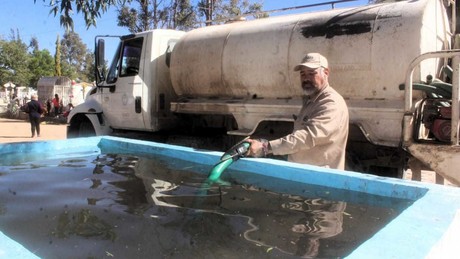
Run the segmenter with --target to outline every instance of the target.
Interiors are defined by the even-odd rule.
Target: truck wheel
[[[95,136],[96,134],[94,129],[92,125],[89,121],[83,121],[80,123],[79,130],[79,137],[86,137]]]

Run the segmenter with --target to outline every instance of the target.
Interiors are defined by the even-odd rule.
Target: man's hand
[[[246,141],[250,143],[251,144],[247,154],[247,156],[258,157],[265,157],[270,151],[270,146],[268,141],[264,139],[247,139]]]

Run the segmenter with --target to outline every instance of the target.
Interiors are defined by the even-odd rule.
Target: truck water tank
[[[445,49],[449,41],[447,19],[442,1],[420,0],[385,4],[371,5],[348,9],[337,9],[326,11],[276,17],[202,28],[188,32],[176,45],[172,55],[171,66],[171,78],[176,93],[181,96],[201,97],[276,98],[293,98],[301,96],[299,75],[293,69],[307,52],[319,52],[328,58],[331,70],[330,81],[332,86],[348,99],[403,99],[403,92],[398,89],[399,84],[404,83],[407,66],[416,56],[426,52]],[[425,61],[414,76],[415,80],[424,78],[429,73],[435,73],[438,66],[438,60]]]

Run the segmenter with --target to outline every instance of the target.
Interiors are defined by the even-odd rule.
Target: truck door
[[[113,128],[124,129],[142,130],[145,129],[144,115],[147,111],[146,107],[142,107],[142,103],[144,84],[142,79],[143,69],[140,64],[143,63],[144,55],[142,45],[143,47],[144,37],[125,39],[117,56],[110,67],[106,83],[112,86],[111,91],[105,91],[102,95],[102,104],[105,115]]]

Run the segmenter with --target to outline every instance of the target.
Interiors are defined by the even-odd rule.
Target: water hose
[[[232,163],[245,156],[249,149],[250,145],[250,143],[245,140],[243,140],[234,146],[224,153],[220,159],[220,162],[216,164],[208,175],[208,179],[207,177],[208,182],[215,182],[219,180],[221,175]]]
[[[221,156],[220,160],[212,169],[208,175],[208,177],[199,190],[198,196],[206,196],[211,185],[217,183],[219,186],[224,185],[229,185],[229,183],[224,181],[220,179],[221,174],[235,161],[245,156],[249,149],[250,143],[246,141],[247,138],[242,141],[238,143],[227,151]]]

